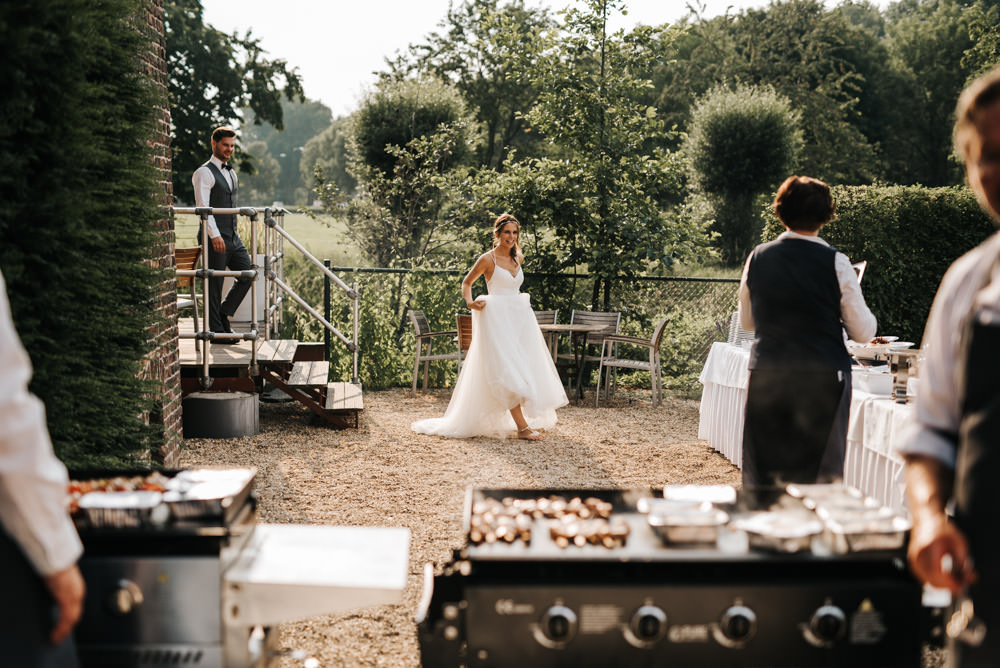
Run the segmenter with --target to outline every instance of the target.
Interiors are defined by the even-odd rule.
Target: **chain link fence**
[[[621,312],[620,333],[647,338],[661,317],[671,317],[660,351],[665,390],[676,396],[695,399],[702,389],[696,381],[713,342],[727,340],[730,319],[737,306],[738,278],[639,277],[613,287],[609,310]],[[361,290],[361,382],[372,388],[410,385],[412,380],[415,338],[407,314],[407,309],[423,310],[433,330],[455,330],[455,314],[468,312],[459,288],[464,271],[331,267],[347,284],[358,283]],[[593,280],[585,274],[556,274],[526,273],[522,291],[531,295],[533,308],[540,310],[558,309],[558,322],[569,323],[573,310],[591,310]],[[302,340],[323,340],[322,330],[304,311],[293,306],[285,315],[285,336]],[[319,309],[323,302],[323,278],[307,274],[291,262],[285,271],[296,290]],[[438,386],[452,386],[455,376],[455,364],[431,364],[431,384]],[[345,375],[350,353],[333,343],[329,355],[333,377]],[[329,319],[333,323],[350,321],[349,303],[333,295]],[[649,387],[649,374],[639,372],[619,378],[619,384]],[[478,281],[474,294],[486,291],[482,281]]]

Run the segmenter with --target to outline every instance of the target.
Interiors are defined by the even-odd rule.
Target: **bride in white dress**
[[[415,421],[411,428],[418,433],[455,437],[489,436],[505,438],[516,428],[518,439],[541,440],[544,436],[534,429],[549,429],[557,423],[555,409],[567,404],[568,400],[545,341],[534,315],[528,294],[518,292],[524,278],[521,266],[524,258],[518,242],[520,223],[511,214],[503,214],[495,220],[493,249],[480,257],[462,281],[462,294],[472,314],[473,329],[472,340],[444,417]],[[485,276],[489,293],[472,300],[472,285],[481,275]]]

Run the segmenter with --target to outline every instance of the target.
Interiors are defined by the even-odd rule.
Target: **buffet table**
[[[845,482],[857,488],[899,512],[905,512],[901,473],[903,462],[895,447],[903,427],[911,419],[912,405],[897,404],[887,395],[870,394],[854,387],[852,395],[845,464]],[[699,380],[704,386],[701,404],[698,437],[706,441],[738,467],[742,465],[742,436],[748,379],[749,348],[718,341],[712,346]]]

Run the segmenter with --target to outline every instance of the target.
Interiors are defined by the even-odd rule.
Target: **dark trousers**
[[[228,317],[233,315],[251,288],[251,279],[238,278],[226,296],[225,301],[222,301],[223,277],[209,279],[209,326],[212,332],[225,332],[221,316],[222,312]],[[223,253],[215,252],[209,238],[209,268],[217,270],[248,270],[253,266],[248,252],[233,225],[219,224],[219,229],[227,250]]]
[[[53,627],[56,611],[55,605],[41,578],[34,570],[17,544],[0,527],[0,665],[21,668],[74,668],[78,665],[75,646],[72,636],[59,646],[51,646],[48,641],[48,635]]]
[[[750,372],[743,441],[743,487],[781,485],[794,482],[805,483],[828,482],[842,479],[843,475],[851,395],[851,381],[849,371],[838,377],[838,371],[804,372],[770,369],[755,369]]]

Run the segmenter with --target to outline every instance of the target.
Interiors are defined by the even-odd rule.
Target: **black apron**
[[[57,609],[42,579],[35,571],[21,549],[0,526],[0,665],[15,668],[73,668],[77,666],[76,650],[72,635],[57,648],[49,644],[48,636],[53,626]]]
[[[974,315],[968,319],[961,354],[965,355],[959,367],[964,375],[958,387],[963,392],[956,458],[954,499],[955,503],[955,521],[968,538],[975,569],[979,576],[978,581],[968,588],[968,596],[972,599],[975,615],[985,623],[987,631],[982,646],[973,647],[958,640],[951,642],[952,656],[956,666],[1000,666],[1000,539],[998,483],[1000,479],[1000,326],[984,324]]]

